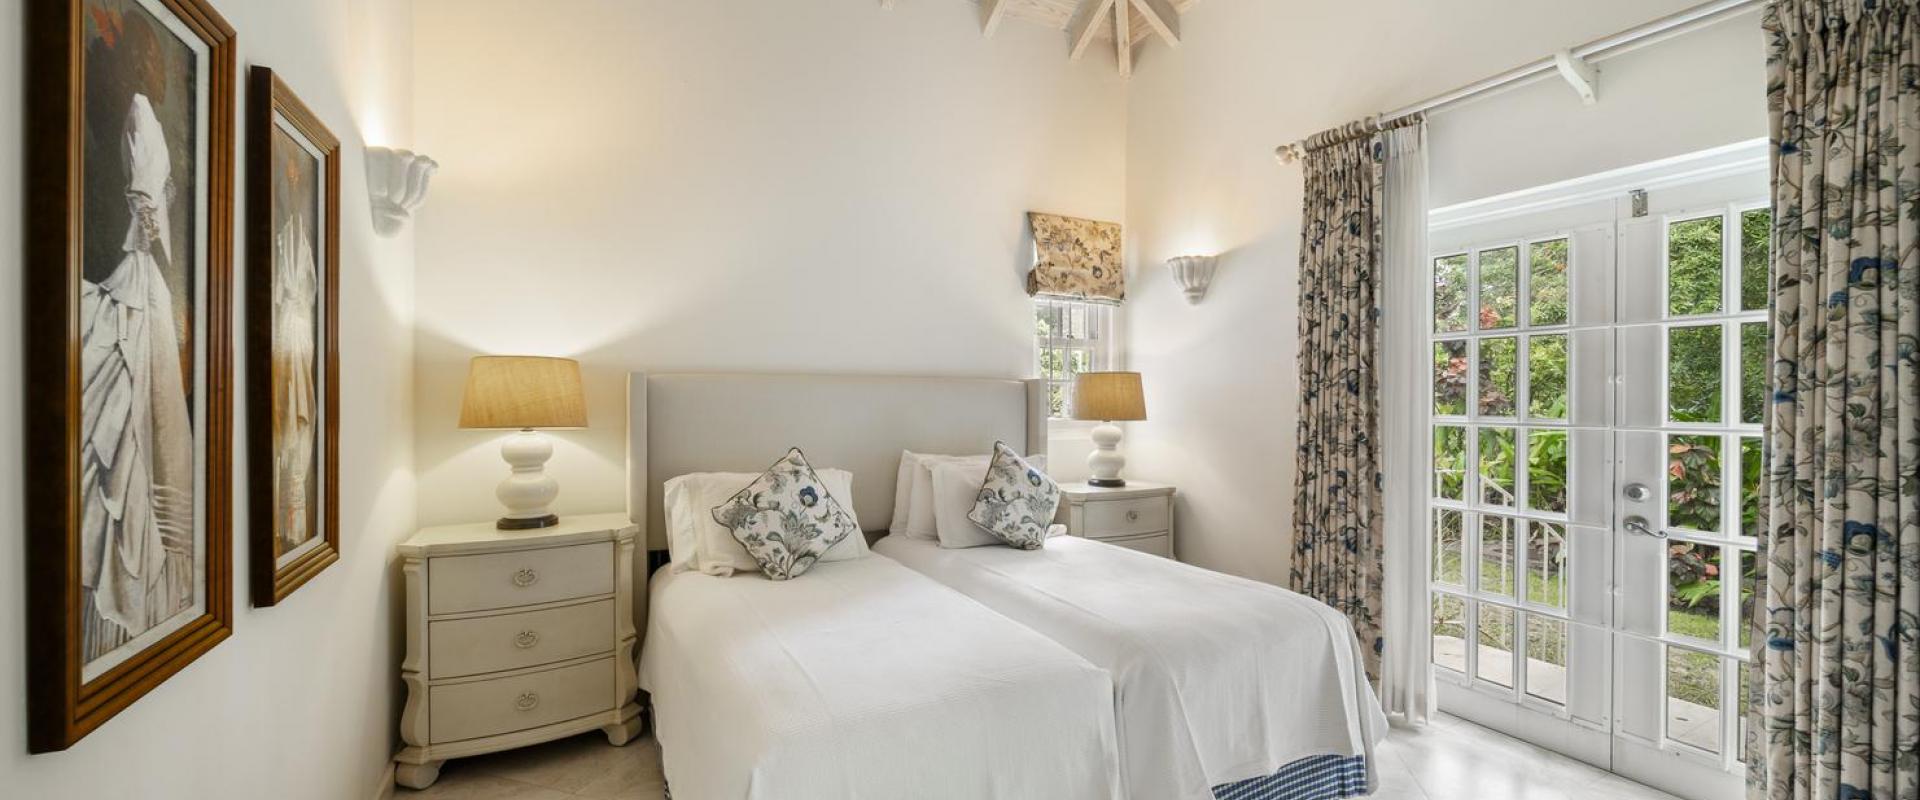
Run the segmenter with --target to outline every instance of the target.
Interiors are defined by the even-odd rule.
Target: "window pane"
[[[1770,209],[1761,208],[1744,212],[1741,217],[1741,310],[1763,310],[1769,308],[1769,250],[1771,219]]]
[[[1716,546],[1692,542],[1670,540],[1668,547],[1668,593],[1667,628],[1672,634],[1715,643],[1720,641],[1720,623],[1722,549]]]
[[[1468,330],[1468,255],[1461,254],[1436,259],[1434,263],[1434,331],[1439,332],[1463,332]]]
[[[1668,406],[1671,419],[1677,422],[1719,422],[1721,418],[1722,343],[1720,325],[1671,328],[1668,333]]]
[[[1717,753],[1720,747],[1720,658],[1714,655],[1672,646],[1667,646],[1667,738]]]
[[[1567,552],[1565,532],[1562,525],[1531,520],[1528,524],[1527,549],[1527,600],[1532,603],[1564,609],[1567,601],[1565,563]]]
[[[1767,323],[1743,323],[1740,327],[1741,366],[1741,423],[1758,424],[1763,422],[1763,414],[1768,393],[1766,384],[1768,337]]]
[[[1721,466],[1721,438],[1711,435],[1669,436],[1667,473],[1668,491],[1668,525],[1711,533],[1720,532],[1722,487]]]
[[[1499,685],[1511,688],[1513,684],[1514,610],[1482,603],[1479,606],[1477,640],[1478,644],[1477,661],[1478,677]]]
[[[1514,596],[1514,527],[1515,521],[1509,518],[1486,515],[1481,519],[1481,536],[1479,548],[1479,589],[1484,592],[1509,597]]]
[[[1562,334],[1529,337],[1528,385],[1529,389],[1528,412],[1531,417],[1539,419],[1566,420],[1568,408],[1568,367],[1567,336]]]
[[[1092,371],[1092,355],[1090,351],[1084,350],[1070,350],[1068,354],[1067,367],[1070,378],[1078,373]]]
[[[1567,630],[1565,621],[1530,614],[1528,618],[1526,655],[1527,683],[1527,694],[1561,705],[1566,703]]]
[[[1056,307],[1050,303],[1042,301],[1035,304],[1035,316],[1036,320],[1035,333],[1037,338],[1047,338],[1053,334],[1054,328],[1053,320]]]
[[[1465,586],[1463,513],[1453,510],[1437,509],[1434,513],[1434,558],[1433,579],[1438,582],[1459,586]]]
[[[1467,465],[1466,430],[1463,426],[1441,426],[1434,427],[1434,494],[1436,498],[1466,502]]]
[[[1479,355],[1479,410],[1482,415],[1510,417],[1515,415],[1516,380],[1518,337],[1494,337],[1480,340]]]
[[[1047,388],[1048,394],[1049,416],[1057,418],[1066,417],[1066,389],[1063,385],[1055,384],[1049,384]]]
[[[1435,593],[1432,603],[1432,660],[1435,665],[1466,673],[1466,601],[1459,597]]]
[[[1720,310],[1723,284],[1723,218],[1718,216],[1671,223],[1668,230],[1668,279],[1669,313],[1674,316],[1714,313]]]
[[[1479,477],[1481,502],[1490,505],[1514,507],[1515,477],[1515,429],[1486,427],[1479,430]]]
[[[1065,379],[1065,366],[1061,351],[1057,349],[1045,349],[1040,352],[1040,364],[1041,374],[1044,379],[1057,381]]]
[[[1435,414],[1463,416],[1467,413],[1468,347],[1466,341],[1442,341],[1434,344],[1434,370]]]
[[[1565,324],[1568,319],[1568,269],[1569,241],[1565,238],[1531,244],[1529,255],[1529,318],[1532,325],[1540,326]]]
[[[1517,318],[1519,261],[1518,246],[1479,252],[1480,304],[1479,325],[1482,330],[1501,329],[1515,327]]]
[[[1754,551],[1739,550],[1740,568],[1739,581],[1740,585],[1738,646],[1743,650],[1750,647],[1757,592],[1760,564]]]
[[[1759,499],[1764,466],[1762,439],[1758,437],[1742,437],[1740,441],[1741,474],[1742,484],[1739,489],[1741,498],[1741,515],[1740,534],[1751,537],[1758,537],[1766,523],[1761,514]]]
[[[1534,429],[1528,433],[1528,504],[1533,510],[1556,513],[1567,513],[1567,493],[1568,437],[1566,431]]]

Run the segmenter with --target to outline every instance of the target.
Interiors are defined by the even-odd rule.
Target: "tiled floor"
[[[1451,717],[1442,717],[1430,728],[1420,731],[1393,730],[1379,752],[1380,785],[1376,800],[1676,800],[1669,795]],[[659,746],[649,737],[620,748],[609,747],[602,735],[595,733],[522,750],[448,762],[439,781],[427,791],[397,790],[394,800],[566,800],[579,797],[655,800],[664,796]]]

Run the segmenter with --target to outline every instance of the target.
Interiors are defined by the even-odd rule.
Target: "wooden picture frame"
[[[224,640],[232,633],[231,502],[231,294],[235,33],[206,0],[35,0],[25,8],[26,99],[24,297],[24,428],[28,748],[35,753],[66,749]]]
[[[247,224],[248,260],[246,344],[248,371],[251,601],[255,607],[274,606],[339,559],[338,492],[338,278],[340,142],[269,67],[252,66],[248,77]]]

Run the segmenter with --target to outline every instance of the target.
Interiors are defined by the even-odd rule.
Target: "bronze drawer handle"
[[[530,649],[537,645],[539,638],[538,632],[529,630],[520,632],[515,639],[514,643],[517,648],[522,649]]]
[[[515,706],[519,711],[529,711],[534,709],[539,703],[539,698],[537,694],[533,692],[527,692],[522,694],[516,699]]]
[[[522,568],[513,574],[511,581],[516,587],[523,588],[529,587],[538,582],[538,575],[536,571],[530,568]]]

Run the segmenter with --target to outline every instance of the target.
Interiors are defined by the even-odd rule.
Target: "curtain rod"
[[[1612,35],[1591,41],[1565,51],[1573,59],[1583,61],[1601,60],[1701,28],[1763,4],[1767,0],[1713,0]],[[1557,71],[1557,56],[1548,56],[1530,63],[1369,119],[1373,124],[1385,126],[1396,120],[1416,114],[1439,110],[1478,96],[1506,88]],[[1284,164],[1298,160],[1305,154],[1308,138],[1276,148],[1275,155]]]

